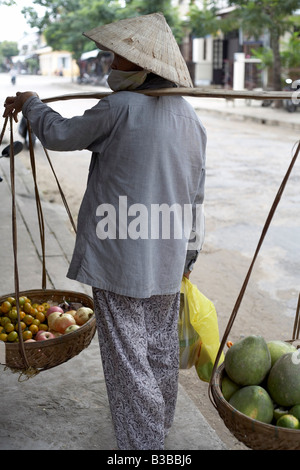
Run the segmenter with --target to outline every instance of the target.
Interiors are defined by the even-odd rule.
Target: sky
[[[11,41],[17,41],[23,36],[25,32],[32,32],[24,17],[21,12],[22,8],[25,6],[32,6],[33,2],[30,0],[17,0],[17,5],[12,6],[8,6],[0,5],[0,43],[6,40]]]

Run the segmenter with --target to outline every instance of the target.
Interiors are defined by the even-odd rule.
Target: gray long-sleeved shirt
[[[29,98],[23,108],[23,113],[43,145],[50,150],[65,151],[88,149],[92,154],[86,191],[79,212],[75,248],[67,276],[80,282],[126,296],[144,298],[154,295],[172,294],[179,291],[183,272],[192,269],[202,245],[204,233],[202,205],[204,197],[206,133],[194,110],[185,99],[178,96],[153,97],[126,91],[109,95],[82,115],[70,119],[64,118],[36,97]],[[188,244],[190,233],[193,240]]]

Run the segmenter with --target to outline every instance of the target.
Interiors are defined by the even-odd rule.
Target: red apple
[[[65,334],[71,333],[71,332],[75,331],[80,328],[80,326],[75,324],[73,325],[71,325],[67,327],[64,333]]]
[[[40,329],[41,333],[37,338],[36,336],[36,340],[39,341],[54,339],[55,337],[51,332],[47,331],[41,331]]]
[[[46,312],[45,314],[47,318],[51,313],[55,312],[64,313],[64,311],[61,307],[57,306],[51,306]]]
[[[75,317],[76,322],[78,325],[82,325],[86,323],[92,316],[94,312],[93,311],[93,310],[87,307],[82,307],[77,310]]]
[[[75,310],[70,310],[65,313],[71,314],[74,318],[75,316],[77,311]]]
[[[77,323],[76,322],[73,316],[67,313],[63,313],[56,317],[55,319],[52,326],[52,329],[61,333],[64,333],[67,327],[71,326],[69,325],[74,325]]]
[[[54,330],[47,330],[50,331],[55,337],[59,337],[62,336],[62,333],[60,333]]]
[[[40,335],[41,334],[46,330],[40,330],[36,333],[35,338],[36,341]]]
[[[54,329],[53,326],[55,321],[57,317],[58,317],[63,313],[56,311],[55,311],[51,313],[50,314],[47,318],[47,322],[48,324],[49,330]]]

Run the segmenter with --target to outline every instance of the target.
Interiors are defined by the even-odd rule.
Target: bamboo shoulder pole
[[[279,100],[296,98],[300,97],[300,90],[296,91],[251,91],[246,90],[244,91],[238,91],[218,89],[209,90],[202,88],[171,88],[135,91],[135,93],[140,93],[151,96],[177,96],[175,95],[203,98],[244,99],[263,100]],[[75,99],[101,99],[113,93],[109,91],[107,92],[95,92],[97,93],[90,92],[70,94],[47,98],[42,100],[45,103]]]

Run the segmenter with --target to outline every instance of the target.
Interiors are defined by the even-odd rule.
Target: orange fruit
[[[41,321],[36,318],[35,317],[32,323],[32,325],[34,325],[39,326],[41,322],[39,322]]]
[[[31,325],[34,319],[34,317],[32,315],[28,314],[27,313],[24,317],[24,321],[26,324],[27,325]]]
[[[23,320],[26,314],[25,313],[22,309],[20,312],[20,319]]]
[[[10,322],[6,322],[4,328],[6,333],[8,333],[12,332],[15,328],[14,329],[14,324]]]
[[[17,309],[11,309],[9,313],[8,312],[8,316],[12,322],[16,322],[18,319],[18,314],[16,310]]]
[[[25,323],[21,321],[20,323],[21,327],[21,330],[24,330],[26,328],[26,324]],[[18,323],[16,323],[15,326],[15,330],[18,331]]]
[[[12,331],[8,334],[7,339],[7,341],[11,342],[15,342],[18,338],[18,334],[17,331],[13,330],[15,331]]]
[[[7,301],[2,302],[1,306],[0,308],[2,313],[8,313],[10,310],[12,306],[10,302],[6,300]]]
[[[35,317],[38,312],[37,308],[35,308],[31,306],[30,312],[29,313],[33,316]]]
[[[13,297],[9,297],[8,296],[7,301],[11,303],[11,305],[15,305],[16,303],[16,299]]]
[[[29,302],[25,302],[23,308],[24,312],[29,314],[31,313],[31,309],[32,307],[30,303]]]
[[[290,414],[287,414],[282,416],[277,420],[276,425],[282,427],[293,429],[298,429],[300,428],[300,424],[298,419],[294,416]]]
[[[6,316],[2,317],[1,318],[1,326],[6,326],[4,325],[8,322],[10,322],[10,318]]]
[[[26,300],[26,298],[24,297],[19,297],[19,306],[21,307],[25,304]]]
[[[29,332],[30,330],[33,335],[34,335],[39,331],[39,327],[37,325],[31,324],[29,327]]]
[[[32,335],[33,336],[31,331],[29,330],[25,330],[24,332],[23,330],[22,336],[24,341],[29,340],[27,339],[32,339]]]
[[[44,323],[41,323],[39,326],[39,330],[48,331],[48,325]]]
[[[38,320],[42,323],[45,321],[45,317],[46,318],[44,313],[40,311],[38,311],[35,317]]]
[[[0,333],[0,341],[2,341],[6,342],[7,340],[8,335],[5,333]]]
[[[38,304],[37,309],[39,312],[44,312],[45,310],[45,309],[44,305],[39,305]]]

